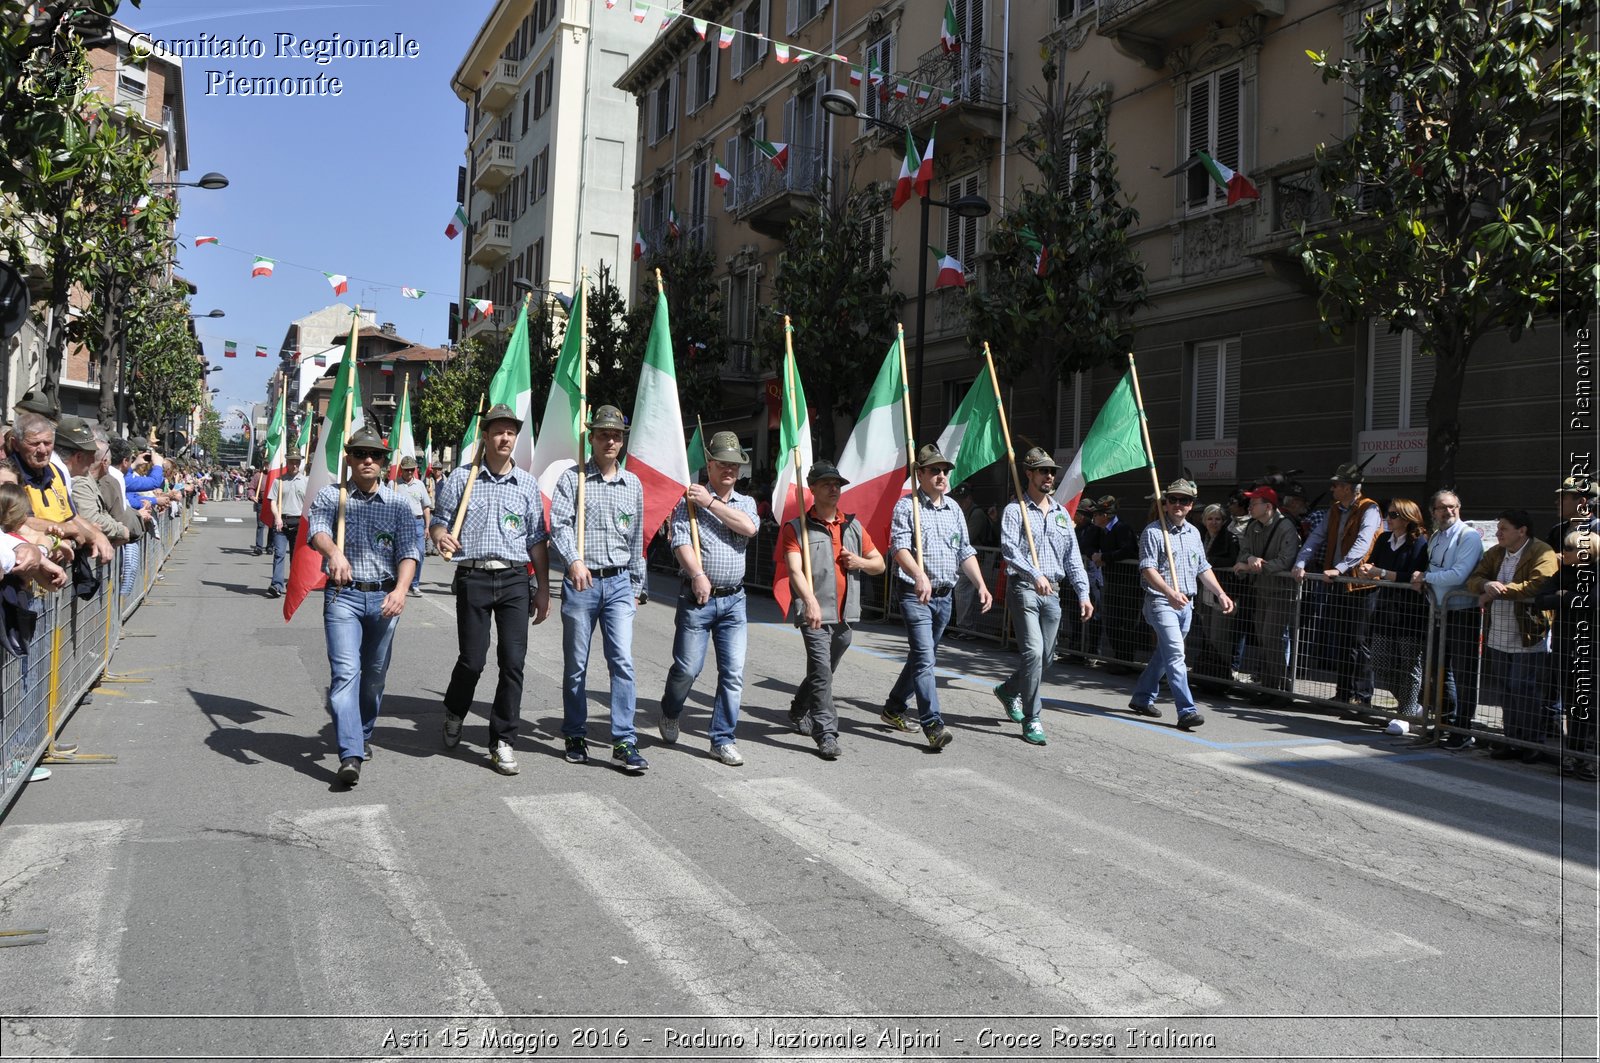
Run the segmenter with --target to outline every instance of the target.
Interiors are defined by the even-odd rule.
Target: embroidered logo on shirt
[[[625,531],[629,529],[634,518],[633,514],[626,512],[619,512],[616,518],[618,526]]]
[[[961,538],[959,531],[952,532],[949,538],[949,545],[954,549],[959,549]]]
[[[501,520],[507,529],[513,533],[521,531],[523,524],[523,519],[520,514],[512,513],[508,513],[502,516]]]
[[[1067,530],[1069,527],[1069,521],[1064,512],[1059,512],[1054,515],[1054,519],[1056,527],[1061,530]]]
[[[391,532],[380,531],[374,534],[375,545],[381,549],[390,550],[394,549],[395,543],[394,537]]]

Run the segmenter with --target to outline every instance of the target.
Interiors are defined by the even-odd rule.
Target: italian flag
[[[708,32],[708,21],[701,18],[692,18],[692,24],[697,35],[701,40],[705,40]]]
[[[914,188],[914,179],[920,168],[920,162],[911,133],[906,130],[906,149],[896,186],[892,199],[892,207],[896,212],[910,199]]]
[[[325,486],[340,484],[343,475],[345,439],[364,422],[356,363],[356,347],[360,324],[358,311],[353,313],[345,347],[327,408],[318,436],[319,444],[315,452],[306,455],[308,505]],[[283,607],[285,622],[291,620],[299,606],[311,592],[324,586],[326,581],[321,555],[308,545],[309,520],[302,520],[299,525]]]
[[[402,286],[401,291],[402,297],[408,299],[420,299],[427,293],[423,290]]]
[[[1056,498],[1074,517],[1087,483],[1131,470],[1148,467],[1150,462],[1143,447],[1141,425],[1142,414],[1135,400],[1131,375],[1126,372],[1100,411],[1078,451],[1072,459],[1055,492]]]
[[[225,341],[224,350],[224,358],[237,358],[237,345],[236,341]]]
[[[403,392],[390,437],[390,466],[387,479],[392,482],[397,480],[399,472],[401,459],[407,457],[417,458],[409,396],[409,373],[403,382]]]
[[[445,229],[445,235],[450,239],[454,239],[467,228],[468,221],[464,206],[458,204],[452,217]]]
[[[268,351],[266,347],[261,345],[256,345],[255,350],[255,357],[260,358],[264,358],[268,357]]]
[[[200,236],[195,238],[193,246],[198,247],[210,244],[217,244],[219,239],[217,236]]]
[[[887,543],[893,506],[903,494],[907,478],[908,449],[905,412],[906,387],[901,370],[902,352],[898,336],[886,355],[838,463],[841,474],[850,481],[841,494],[840,509],[855,514],[876,542]]]
[[[952,0],[946,0],[940,34],[941,47],[945,53],[954,53],[960,50],[960,41],[956,16]]]
[[[275,263],[272,259],[260,256],[256,256],[253,261],[251,276],[254,277],[271,276],[275,267]]]
[[[939,449],[954,464],[948,482],[952,488],[1006,455],[1006,442],[1001,427],[998,404],[993,384],[986,371],[977,377],[938,440]]]
[[[802,478],[813,463],[811,428],[805,395],[793,353],[786,350],[780,387],[780,427],[775,486],[772,501],[772,515],[780,526],[797,517],[811,503],[802,480],[796,480],[796,464]],[[773,594],[782,614],[786,614],[792,599],[786,558],[778,552],[775,558]],[[792,333],[792,325],[785,328]]]
[[[456,465],[465,465],[473,461],[476,455],[476,451],[479,434],[479,415],[482,409],[474,411],[466,427],[459,449]]]
[[[425,480],[431,470],[432,444],[431,439],[431,425],[427,434],[424,449],[420,461],[420,475]]]
[[[933,165],[936,125],[930,132],[930,137],[924,150],[920,157],[914,180],[914,187],[917,194],[924,198],[929,198],[931,194],[931,181],[933,177]]]
[[[763,140],[754,140],[754,145],[760,153],[770,161],[780,171],[785,169],[788,161],[788,144],[770,142]]]
[[[774,52],[776,61],[780,64],[787,64],[791,60],[789,44],[781,42],[774,42]]]
[[[712,173],[712,181],[715,186],[721,188],[726,187],[731,181],[731,172],[725,168],[720,159],[718,157],[714,162]]]
[[[258,519],[270,527],[275,523],[272,486],[280,476],[285,466],[286,443],[286,397],[281,389],[278,401],[268,428],[264,447],[265,457],[264,476],[258,499]]]
[[[344,294],[348,292],[348,277],[344,275],[340,274],[331,273],[324,271],[324,274],[333,290],[333,294],[338,295]]]
[[[524,298],[500,365],[489,385],[487,403],[489,407],[502,404],[511,408],[523,423],[513,449],[512,457],[515,468],[533,469],[532,389],[527,312],[528,300]]]
[[[681,236],[681,229],[675,207],[670,207],[667,220],[667,228],[670,235],[675,239]]]
[[[930,245],[928,250],[939,257],[938,272],[934,289],[953,287],[965,288],[966,284],[965,267],[959,260],[941,248]]]
[[[302,415],[301,427],[298,439],[297,451],[304,459],[310,450],[313,424],[313,408],[308,404]]]
[[[658,290],[653,320],[640,373],[628,450],[627,468],[641,479],[644,494],[643,527],[647,542],[671,512],[691,481],[687,453],[683,440],[683,419],[676,379],[668,303],[664,290]]]
[[[533,454],[531,469],[538,478],[545,502],[547,521],[549,505],[560,473],[579,464],[579,420],[585,370],[582,364],[583,340],[586,324],[586,285],[580,284],[557,361]]]
[[[646,252],[646,247],[644,239],[642,235],[642,231],[636,230],[636,233],[632,249],[632,260],[637,262],[643,257]]]
[[[719,28],[718,49],[726,49],[733,45],[735,30],[728,26],[722,26]]]
[[[1214,182],[1227,193],[1226,205],[1232,205],[1243,199],[1259,200],[1259,190],[1250,180],[1223,164],[1215,160],[1207,152],[1197,151],[1196,155],[1200,164],[1208,173]]]
[[[469,320],[475,320],[479,318],[486,318],[494,313],[494,305],[491,300],[483,299],[469,299]]]
[[[1035,275],[1039,277],[1045,276],[1048,266],[1048,249],[1041,239],[1032,230],[1025,228],[1018,228],[1017,233],[1018,239],[1027,247],[1035,253],[1034,270]]]
[[[860,86],[863,80],[863,72],[861,68],[857,66],[851,66],[849,72],[849,81],[852,86]]]

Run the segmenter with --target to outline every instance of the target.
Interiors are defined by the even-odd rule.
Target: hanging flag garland
[[[342,274],[329,273],[324,270],[324,274],[332,288],[335,295],[341,295],[348,292],[348,277]]]
[[[251,275],[253,277],[270,277],[273,272],[275,264],[273,259],[260,256],[254,258]]]

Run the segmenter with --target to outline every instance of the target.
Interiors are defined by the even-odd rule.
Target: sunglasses
[[[1188,496],[1172,495],[1165,496],[1165,502],[1169,504],[1180,505],[1193,505],[1194,499]]]
[[[351,449],[348,453],[352,463],[368,460],[377,461],[382,461],[387,458],[387,454],[381,451],[366,449]]]
[[[1388,511],[1386,514],[1386,519],[1403,519],[1403,514],[1396,511]]]

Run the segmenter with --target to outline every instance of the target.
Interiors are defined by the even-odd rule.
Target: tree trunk
[[[1456,460],[1460,437],[1459,411],[1469,354],[1462,340],[1457,339],[1448,350],[1442,350],[1436,355],[1435,378],[1427,404],[1428,430],[1428,448],[1426,483],[1428,493],[1456,488]]]
[[[818,459],[834,460],[837,453],[836,436],[834,424],[834,390],[829,381],[816,379],[809,388],[808,403],[815,412],[813,423],[813,454]],[[808,470],[801,470],[803,475]]]

